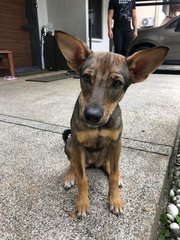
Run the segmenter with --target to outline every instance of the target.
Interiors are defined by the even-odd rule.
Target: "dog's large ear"
[[[93,53],[92,52],[84,42],[83,42],[79,39],[73,36],[66,33],[60,31],[56,31],[55,35],[57,42],[59,48],[67,61],[67,63],[71,69],[77,72],[79,72],[83,64],[89,55]]]
[[[168,47],[162,47],[164,46],[160,47],[157,47],[145,50],[140,51],[135,53],[129,57],[128,56],[127,61],[129,66],[130,74],[130,79],[131,83],[135,83],[143,81],[149,76],[149,74],[153,72],[161,65],[165,58],[167,54],[169,49]]]

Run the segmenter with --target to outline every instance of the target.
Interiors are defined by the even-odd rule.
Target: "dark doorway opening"
[[[22,26],[22,30],[28,33],[29,35],[31,52],[32,60],[32,65],[30,66],[24,66],[16,68],[16,72],[17,74],[38,72],[40,71],[42,67],[41,58],[41,50],[39,32],[38,22],[37,7],[38,7],[37,2],[36,0],[26,0],[25,14],[28,22],[23,25]]]

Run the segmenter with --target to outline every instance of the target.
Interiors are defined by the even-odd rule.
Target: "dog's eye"
[[[83,74],[83,76],[82,77],[85,82],[90,83],[91,81],[91,76],[88,74]]]
[[[118,79],[116,79],[113,83],[113,87],[117,88],[122,86],[122,82]]]

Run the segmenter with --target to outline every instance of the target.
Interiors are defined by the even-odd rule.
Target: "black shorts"
[[[132,29],[131,31],[120,31],[119,29],[115,28],[113,30],[114,46],[114,52],[125,56],[127,57],[129,54],[131,44],[133,37]]]

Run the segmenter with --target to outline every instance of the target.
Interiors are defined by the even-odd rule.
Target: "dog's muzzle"
[[[98,106],[92,105],[94,106],[88,106],[84,111],[84,118],[88,125],[98,125],[98,124],[101,120],[103,116],[103,109]]]

